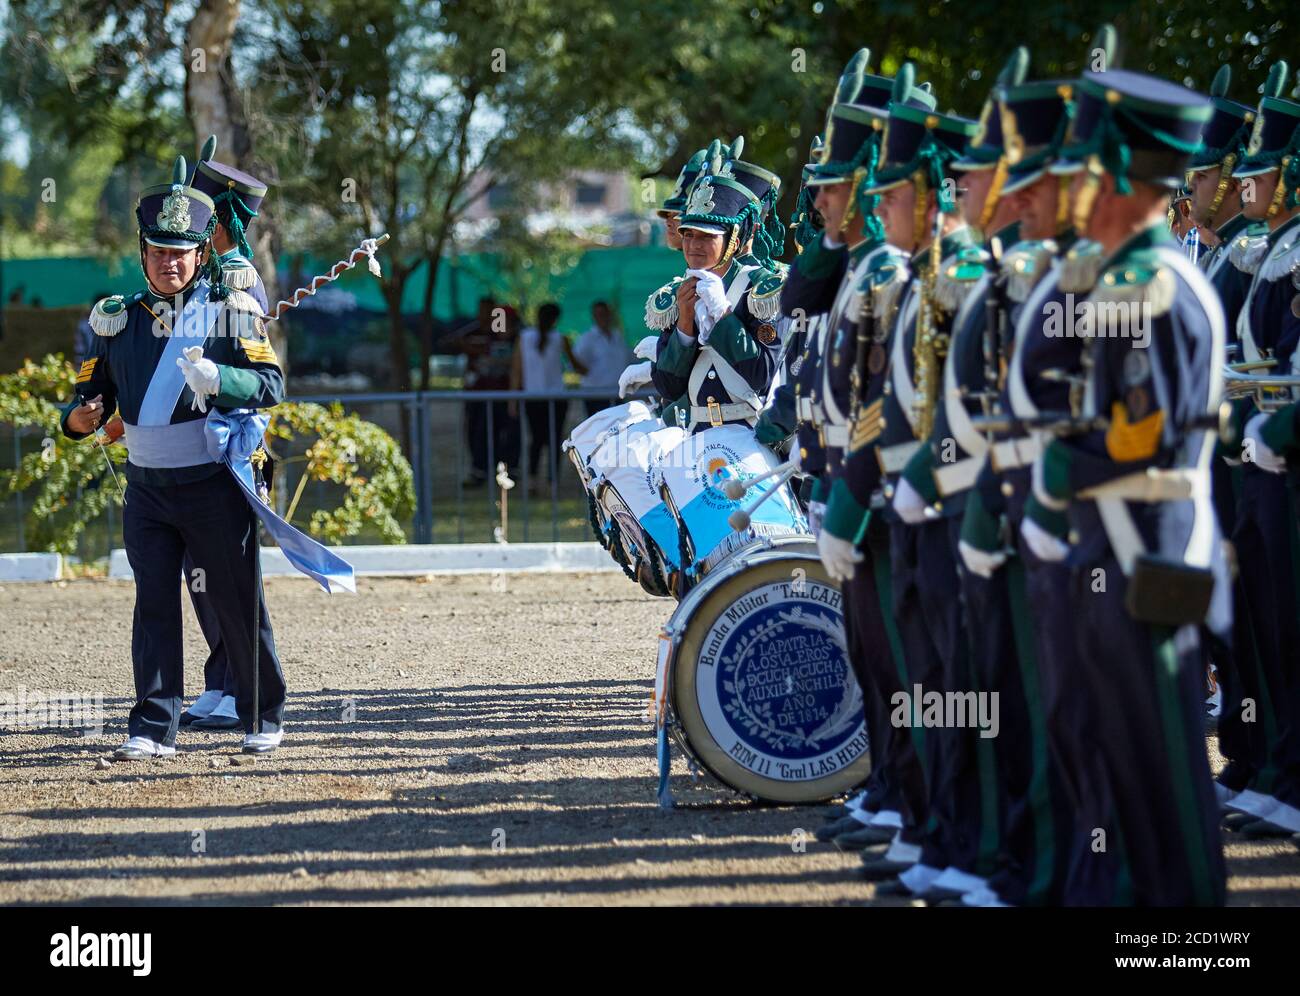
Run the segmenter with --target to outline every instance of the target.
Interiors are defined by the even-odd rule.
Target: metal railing
[[[286,401],[342,405],[345,410],[382,427],[397,440],[414,471],[415,511],[404,527],[407,542],[424,543],[515,541],[552,542],[591,539],[585,493],[560,449],[573,427],[587,417],[587,402],[622,403],[613,392],[580,389],[549,393],[501,390],[452,390],[294,395]],[[112,547],[121,545],[119,510],[110,503],[104,514],[83,533],[77,553],[83,561],[105,558]],[[19,492],[0,501],[0,551],[25,551],[28,541],[24,518],[31,499]],[[302,450],[311,441],[305,438],[297,450],[285,453],[282,440],[271,443],[282,460],[277,476],[276,505],[283,514],[304,470]],[[33,428],[22,430],[0,424],[0,468],[11,469],[49,433]],[[291,520],[304,531],[314,509],[335,507],[333,487],[310,482]],[[514,486],[506,498],[509,515],[508,534],[499,537],[501,488],[495,471],[499,461],[507,464]],[[545,452],[534,475],[529,458],[534,436],[534,418]],[[377,537],[361,535],[354,542],[378,542]],[[515,416],[507,414],[510,403],[518,405]],[[545,405],[545,419],[536,406]]]

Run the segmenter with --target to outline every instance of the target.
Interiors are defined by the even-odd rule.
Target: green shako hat
[[[1233,175],[1237,177],[1246,177],[1260,175],[1280,167],[1288,156],[1293,164],[1297,156],[1297,142],[1300,138],[1300,105],[1280,97],[1288,72],[1287,63],[1279,61],[1271,69],[1260,101],[1242,162]]]
[[[174,162],[172,182],[145,188],[139,195],[135,211],[141,241],[158,247],[189,249],[203,245],[210,239],[215,223],[215,210],[213,202],[204,192],[187,184],[186,159],[181,155]]]
[[[722,261],[728,260],[758,232],[763,224],[764,206],[760,197],[732,174],[731,161],[724,159],[720,142],[716,140],[709,147],[706,166],[690,189],[684,211],[679,220],[679,228],[723,235],[727,239]],[[755,249],[760,248],[756,238]]]
[[[1214,107],[1207,98],[1184,86],[1147,74],[1114,68],[1104,72],[1086,72],[1075,88],[1075,115],[1059,162],[1051,168],[1054,173],[1074,173],[1094,162],[1114,176],[1119,194],[1129,194],[1131,178],[1174,189],[1183,183],[1189,158],[1200,149],[1200,134]]]
[[[1026,78],[1029,64],[1029,51],[1022,45],[1013,51],[999,74],[984,103],[975,133],[960,157],[951,164],[954,170],[971,171],[995,168],[1002,160],[1004,153],[1004,140],[1001,115],[999,111],[999,96],[1006,88],[1022,84]]]

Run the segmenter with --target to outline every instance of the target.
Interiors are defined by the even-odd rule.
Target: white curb
[[[57,553],[15,553],[11,554],[0,554],[0,582],[47,582],[60,580],[62,573],[62,555]]]
[[[333,547],[354,567],[357,576],[420,576],[430,574],[471,574],[505,572],[577,572],[622,570],[596,542],[559,543],[387,545]],[[309,580],[293,568],[277,547],[262,547],[263,576],[293,576]],[[109,578],[130,579],[133,575],[124,549],[113,549],[110,559]]]

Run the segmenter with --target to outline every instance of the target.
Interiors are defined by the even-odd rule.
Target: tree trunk
[[[186,71],[185,98],[187,114],[194,128],[196,151],[209,134],[217,137],[217,161],[227,163],[271,183],[277,178],[270,175],[269,164],[260,163],[253,151],[253,142],[244,95],[236,85],[230,56],[242,0],[200,0],[187,32],[184,56]],[[280,296],[275,264],[280,243],[274,210],[264,202],[250,232],[257,267],[272,308]],[[282,323],[270,323],[269,331],[287,377],[289,356],[287,337]]]

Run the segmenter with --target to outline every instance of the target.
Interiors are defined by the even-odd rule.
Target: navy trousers
[[[264,600],[260,598],[260,580],[255,576],[253,513],[235,479],[223,469],[200,481],[172,487],[129,483],[123,521],[124,542],[137,587],[132,644],[136,699],[129,721],[130,734],[172,745],[176,734],[183,691],[183,645],[179,579],[187,553],[195,571],[202,570],[206,592],[235,681],[237,710],[245,732],[253,731],[253,643],[258,639],[258,689],[262,731],[278,731],[283,716],[285,685]],[[259,624],[254,626],[254,596],[262,602]]]
[[[924,782],[910,729],[895,727],[890,721],[890,702],[903,685],[901,646],[892,615],[892,599],[887,526],[873,513],[865,535],[858,547],[864,557],[851,580],[843,585],[844,611],[850,659],[863,694],[865,715],[873,769],[867,784],[867,808],[875,812],[882,809],[903,812],[903,781],[909,781],[916,793],[923,793]]]
[[[907,693],[913,698],[914,722],[920,722],[922,703],[915,700],[916,685],[923,695],[932,692],[965,691],[969,669],[967,643],[963,632],[959,582],[949,521],[939,520],[916,525],[891,523],[891,561],[894,572],[894,609],[907,669]],[[926,799],[923,805],[924,818],[916,821],[921,836],[914,838],[906,827],[903,840],[922,844],[922,862],[933,867],[947,867],[952,853],[963,849],[962,840],[978,830],[978,813],[973,830],[967,805],[969,794],[961,784],[964,731],[943,725],[922,730]]]
[[[1114,557],[1108,554],[1098,562],[1072,568],[1069,605],[1074,613],[1080,672],[1091,710],[1090,719],[1111,792],[1114,831],[1122,860],[1115,902],[1139,906],[1218,906],[1225,902],[1226,874],[1215,799],[1205,746],[1204,715],[1204,673],[1206,657],[1197,626],[1183,626],[1176,631],[1136,621],[1123,606],[1127,582]],[[1095,569],[1105,581],[1099,591]]]
[[[209,653],[204,666],[204,689],[222,691],[223,695],[235,696],[233,675],[220,636],[220,624],[204,590],[197,590],[189,554],[184,558],[183,569],[193,609],[200,628],[209,647]]]

